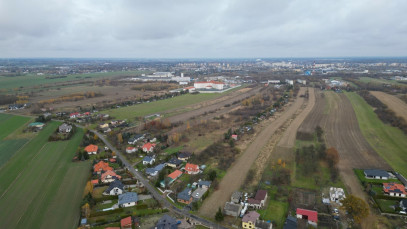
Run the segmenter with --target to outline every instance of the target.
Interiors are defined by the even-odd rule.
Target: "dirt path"
[[[245,151],[229,169],[219,185],[219,189],[212,194],[209,198],[205,200],[199,211],[200,214],[212,218],[219,207],[223,208],[226,201],[228,201],[232,193],[240,188],[243,183],[247,173],[263,148],[275,132],[277,130],[302,106],[304,102],[304,98],[298,97],[293,104],[284,111],[280,117],[279,117],[269,125],[262,130],[256,137],[253,142],[249,145]],[[299,94],[304,94],[306,88],[301,88]]]
[[[389,109],[395,112],[397,116],[402,117],[406,122],[407,120],[407,104],[395,96],[379,91],[371,91],[369,92],[373,95],[383,103],[389,107]]]
[[[282,137],[277,146],[283,147],[287,147],[289,148],[294,147],[296,138],[296,134],[298,129],[305,119],[310,113],[312,111],[315,104],[315,93],[314,88],[310,88],[308,89],[309,95],[309,97],[307,101],[307,104],[304,110],[298,115],[296,117],[290,125],[285,131]]]

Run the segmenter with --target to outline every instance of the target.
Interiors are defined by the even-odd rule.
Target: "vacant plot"
[[[407,140],[406,142],[407,137],[400,129],[384,124],[377,116],[374,112],[371,106],[368,105],[360,96],[355,93],[345,93],[351,102],[355,110],[358,122],[363,135],[380,156],[397,171],[407,177]]]
[[[394,80],[379,79],[375,78],[365,77],[361,77],[358,79],[362,82],[367,83],[386,84],[401,85],[405,85]]]
[[[245,178],[253,163],[255,161],[261,150],[267,143],[276,130],[280,128],[302,105],[305,100],[302,98],[297,98],[295,102],[283,112],[283,114],[275,120],[268,126],[259,133],[252,143],[248,146],[246,150],[228,170],[225,176],[221,181],[219,185],[219,189],[214,192],[203,204],[199,211],[199,213],[207,217],[212,217],[218,208],[223,206],[233,192],[234,191],[238,190],[243,183]],[[304,94],[306,88],[301,88],[299,94]]]
[[[6,228],[42,228],[46,227],[53,228],[75,228],[79,217],[78,210],[87,176],[90,166],[89,162],[79,163],[72,163],[71,160],[83,136],[83,131],[79,129],[70,141],[48,142],[48,137],[60,123],[56,122],[51,122],[33,139],[22,147],[9,161],[5,166],[0,169],[0,209],[8,209],[0,214],[0,223]]]
[[[329,114],[330,110],[331,103],[329,103],[326,99],[323,93],[319,90],[318,90],[314,93],[315,99],[315,104],[312,110],[311,111],[302,123],[298,129],[297,134],[297,139],[301,140],[305,140],[309,141],[313,139],[314,135],[315,129],[320,123],[321,119],[323,118],[324,114]]]
[[[383,103],[388,106],[388,108],[394,112],[397,116],[402,117],[407,123],[407,104],[401,100],[397,97],[380,91],[371,91],[370,93],[373,95]]]
[[[8,115],[4,114],[0,114],[0,124],[0,140],[3,139],[26,123],[30,120],[30,118],[21,116]]]

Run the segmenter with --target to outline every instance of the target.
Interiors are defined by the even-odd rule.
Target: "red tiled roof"
[[[168,177],[169,177],[174,180],[183,174],[182,173],[180,170],[175,170],[175,171],[168,175]]]
[[[196,87],[191,86],[190,87],[186,87],[184,88],[185,90],[194,89]]]
[[[214,84],[225,84],[222,82],[215,81],[211,80],[213,81],[204,81],[196,82],[194,83],[201,84],[211,83]]]
[[[193,164],[189,163],[187,163],[185,167],[186,172],[187,171],[194,172],[198,172],[199,170],[199,169],[198,165]]]
[[[121,227],[131,226],[132,224],[131,216],[124,218],[121,220]]]
[[[401,185],[403,184],[389,183],[383,183],[383,191],[387,193],[398,193],[407,195],[407,192],[405,190],[405,186]]]
[[[309,221],[318,222],[318,212],[310,210],[303,209],[299,208],[297,208],[296,213],[300,215],[304,215],[309,217],[308,218]]]
[[[114,176],[118,178],[120,181],[121,177],[122,176],[117,175],[114,171],[110,170],[108,171],[107,171],[101,175],[101,179],[102,181],[106,179],[106,177],[110,175],[111,176],[113,177]]]
[[[98,148],[98,146],[91,144],[85,147],[85,151],[89,153],[90,152],[97,152]]]
[[[149,143],[147,143],[143,145],[143,150],[145,147],[148,151],[152,151],[150,150],[155,147],[156,144],[148,142]]]
[[[79,115],[79,112],[74,112],[76,113],[71,113],[70,116],[74,116]]]
[[[253,199],[254,198],[249,198],[248,201],[249,204],[260,204],[261,202],[261,200]]]
[[[255,198],[256,200],[260,200],[260,201],[265,199],[266,195],[267,195],[267,191],[265,190],[258,190],[256,193]]]
[[[106,162],[100,161],[98,163],[94,165],[94,172],[98,172],[102,170],[105,171],[113,170],[113,168],[109,166],[110,165]]]
[[[91,180],[91,183],[94,184],[98,184],[99,183],[98,179],[93,179],[95,180]]]

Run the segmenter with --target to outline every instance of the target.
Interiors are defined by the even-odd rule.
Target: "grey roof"
[[[153,159],[153,157],[147,156],[146,155],[143,159],[143,161],[148,162],[152,161]]]
[[[191,156],[192,154],[188,152],[181,152],[178,154],[178,158],[187,158]]]
[[[383,170],[373,169],[366,169],[368,170],[364,170],[364,172],[366,175],[367,176],[376,176],[385,177],[389,177],[389,176],[388,172],[387,172]]]
[[[156,228],[159,229],[177,229],[177,223],[176,219],[166,214],[165,215],[161,217],[157,223]]]
[[[120,205],[133,202],[137,202],[138,200],[138,194],[134,192],[129,192],[119,195],[118,200],[118,204]]]
[[[257,220],[255,224],[255,227],[258,228],[263,229],[267,229],[271,228],[272,224],[273,223],[261,220]]]
[[[224,209],[226,211],[230,211],[238,213],[240,213],[240,211],[242,207],[240,204],[236,204],[232,202],[226,202]]]
[[[174,164],[178,166],[179,165],[183,162],[182,161],[175,157],[173,157],[166,163],[170,164]]]
[[[191,194],[190,194],[192,190],[191,188],[185,188],[182,192],[178,193],[177,198],[177,199],[181,199],[187,201],[189,201],[191,197]]]
[[[199,181],[198,184],[198,186],[208,186],[208,188],[211,184],[211,181]]]
[[[65,123],[63,123],[63,124],[59,126],[59,130],[62,131],[60,130],[65,130],[72,129],[72,126]]]
[[[151,175],[155,173],[155,172],[159,172],[154,168],[147,168],[146,171],[147,174]]]
[[[283,229],[297,229],[297,219],[295,217],[291,216],[287,216],[287,218],[284,224],[284,225]]]
[[[232,194],[232,198],[235,199],[240,199],[242,197],[242,193],[237,191],[236,191]]]
[[[110,193],[110,191],[116,187],[122,190],[124,189],[124,186],[120,180],[114,180],[114,181],[110,183],[109,187],[105,190],[105,193]]]

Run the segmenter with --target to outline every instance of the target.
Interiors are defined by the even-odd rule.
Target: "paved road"
[[[184,211],[175,207],[154,188],[142,174],[134,169],[124,155],[107,140],[104,135],[94,130],[89,130],[96,134],[112,151],[116,152],[116,154],[122,162],[125,167],[141,182],[142,182],[152,195],[157,200],[166,208],[171,211],[184,216],[184,217],[188,217],[193,219],[208,227],[212,228],[216,228],[227,229],[222,226],[207,220],[195,215],[191,214],[187,211]],[[78,125],[76,126],[83,127]]]

